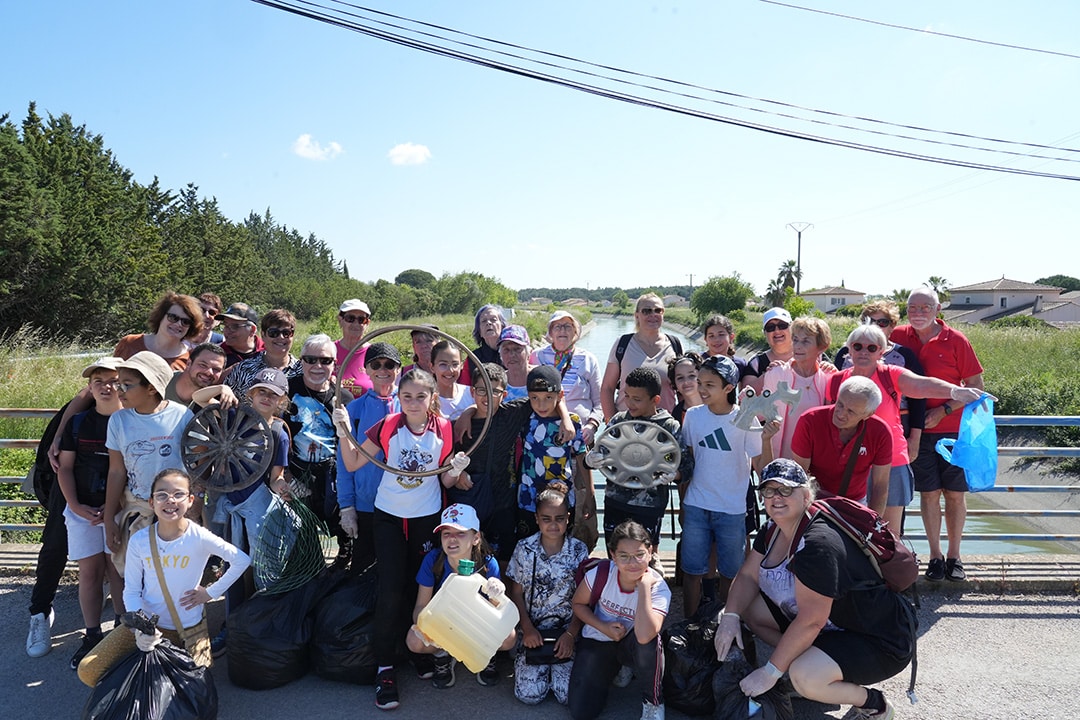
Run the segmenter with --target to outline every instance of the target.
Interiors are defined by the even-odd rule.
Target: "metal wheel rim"
[[[269,425],[253,408],[243,405],[223,412],[219,404],[211,404],[201,409],[184,429],[181,442],[181,457],[185,467],[192,477],[205,480],[208,490],[227,492],[242,490],[261,480],[272,462],[273,439]],[[238,482],[233,481],[238,477],[244,478]]]
[[[457,345],[473,363],[483,378],[490,408],[494,399],[492,383],[479,358],[458,339],[442,331],[423,325],[400,324],[383,327],[364,335],[362,342],[350,350],[339,367],[347,367],[356,351],[375,338],[392,332],[407,331],[419,331],[438,336]],[[342,425],[335,426],[346,430],[346,441],[370,462],[385,471],[412,478],[421,478],[439,474],[452,468],[449,463],[431,470],[421,471],[409,471],[393,467],[365,452],[352,433],[352,429]],[[489,412],[479,434],[464,454],[471,455],[483,440],[489,429],[493,413]],[[335,379],[334,406],[340,406],[341,386],[340,376]]]
[[[681,451],[675,437],[662,427],[648,421],[633,419],[607,426],[595,442],[595,449],[605,455],[603,462],[596,468],[608,481],[625,488],[639,490],[652,488],[664,483],[662,474],[673,473],[678,469],[681,458]]]

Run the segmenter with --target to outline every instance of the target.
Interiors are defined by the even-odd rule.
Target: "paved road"
[[[1076,718],[1080,711],[1080,601],[1076,594],[994,595],[966,593],[947,587],[923,595],[920,617],[918,704],[910,706],[904,696],[908,675],[906,671],[881,687],[897,706],[897,718],[1009,720]],[[58,598],[53,652],[40,659],[29,659],[24,651],[31,577],[0,577],[0,608],[7,619],[0,636],[5,651],[0,656],[0,717],[60,720],[79,717],[88,692],[66,664],[80,642],[76,587],[65,583]],[[264,720],[280,718],[376,718],[371,687],[345,685],[308,677],[278,690],[259,692],[243,690],[230,685],[224,662],[214,670],[219,690],[221,719],[228,720]],[[403,705],[391,717],[411,718],[530,719],[554,720],[570,716],[551,699],[535,708],[514,701],[509,679],[494,688],[479,687],[471,674],[461,672],[456,687],[440,692],[410,675],[402,676]],[[603,719],[637,718],[641,708],[632,692],[614,693]],[[797,719],[852,718],[849,710],[796,700]],[[669,711],[674,720],[685,716]]]

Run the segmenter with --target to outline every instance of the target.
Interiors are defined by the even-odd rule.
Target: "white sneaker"
[[[629,686],[634,677],[633,668],[625,665],[621,666],[619,671],[612,683],[616,688],[624,688]]]
[[[647,702],[643,702],[641,720],[665,720],[665,707],[663,704],[655,705]]]
[[[39,613],[31,616],[30,625],[26,643],[26,653],[33,658],[42,657],[51,650],[51,629],[55,616],[54,611],[50,610],[49,616]]]

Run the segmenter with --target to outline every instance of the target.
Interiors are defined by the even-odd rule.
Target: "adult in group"
[[[914,609],[904,597],[888,589],[858,544],[823,518],[813,519],[799,538],[798,529],[815,495],[815,484],[796,463],[780,458],[763,468],[759,488],[771,526],[759,533],[731,588],[714,639],[718,658],[724,661],[733,641],[742,646],[741,623],[745,623],[756,637],[775,648],[768,662],[740,681],[741,690],[750,697],[767,693],[786,672],[800,696],[828,705],[854,705],[859,717],[880,720],[893,719],[893,707],[879,690],[865,687],[895,676],[909,664],[914,653],[916,625]]]
[[[290,355],[296,327],[296,320],[292,313],[287,310],[278,308],[269,311],[263,315],[261,321],[264,350],[234,366],[229,370],[224,380],[237,396],[243,396],[255,382],[255,378],[261,370],[267,367],[281,370],[287,378],[299,376],[302,372],[302,365],[300,359]]]
[[[352,540],[341,528],[337,503],[336,466],[337,436],[331,416],[334,406],[334,374],[337,349],[333,340],[327,334],[315,334],[306,338],[300,353],[302,374],[288,379],[288,392],[294,404],[284,417],[292,438],[289,456],[289,467],[294,481],[307,489],[303,501],[327,526],[338,542],[338,554],[333,565],[338,568],[346,568],[351,558]],[[352,394],[342,387],[338,401],[343,407],[353,400]]]
[[[188,338],[186,342],[192,347],[208,342],[216,344],[224,343],[224,335],[214,330],[218,322],[218,317],[222,311],[223,305],[219,296],[211,292],[203,292],[197,297],[198,304],[202,311],[204,324],[202,330],[198,335]]]
[[[256,312],[248,305],[244,303],[235,303],[216,317],[221,320],[224,339],[222,346],[226,353],[226,369],[254,356],[265,349],[262,338],[258,335],[259,318]]]
[[[217,344],[207,342],[194,347],[190,352],[189,362],[185,370],[175,372],[165,391],[165,399],[188,405],[192,404],[195,392],[219,384],[225,367],[226,352]],[[236,404],[236,396],[229,390],[224,387],[216,399],[227,408]]]
[[[342,333],[342,338],[336,342],[337,353],[336,360],[341,388],[348,390],[353,398],[359,397],[372,387],[371,381],[364,369],[366,348],[363,344],[363,337],[371,321],[371,311],[366,303],[358,299],[348,299],[339,306],[338,320]],[[355,348],[356,350],[346,365],[346,358]]]
[[[601,396],[601,374],[599,362],[591,352],[576,346],[582,331],[580,322],[570,313],[564,310],[552,312],[547,327],[548,344],[534,351],[529,358],[532,365],[552,365],[562,375],[562,387],[568,410],[578,416],[582,424],[582,436],[585,443],[591,446],[596,432],[604,418]]]
[[[771,393],[777,390],[780,382],[785,382],[790,389],[800,392],[799,404],[793,407],[784,403],[779,404],[781,429],[772,439],[774,457],[791,458],[791,442],[798,419],[807,410],[827,403],[827,381],[834,368],[821,364],[822,353],[831,345],[831,329],[823,319],[802,316],[793,321],[790,328],[790,333],[793,356],[790,361],[781,362],[768,368],[763,377],[762,389]]]
[[[729,357],[736,365],[740,372],[740,378],[745,377],[747,361],[736,354],[735,347],[735,331],[733,322],[724,315],[715,314],[706,319],[701,330],[703,339],[707,348],[707,356],[723,355]]]
[[[792,440],[792,459],[817,480],[822,490],[830,494],[843,496],[865,504],[870,485],[871,508],[880,515],[884,515],[892,456],[892,437],[888,425],[873,414],[882,401],[881,391],[871,379],[856,376],[848,378],[840,385],[836,403],[807,410],[798,420]]]
[[[668,360],[681,354],[683,349],[677,338],[662,332],[664,312],[663,300],[655,293],[648,293],[639,297],[636,303],[634,317],[635,333],[621,336],[610,351],[601,385],[601,403],[605,420],[610,418],[615,412],[627,409],[622,397],[617,397],[616,392],[630,372],[638,367],[652,367],[660,376],[662,380],[660,407],[671,413],[677,401],[667,373]]]
[[[423,329],[415,329],[410,332],[410,337],[413,350],[413,363],[402,369],[401,375],[416,367],[424,370],[434,375],[435,371],[432,361],[432,350],[438,339],[436,335]],[[437,331],[441,328],[436,325],[423,323],[420,327]]]
[[[930,551],[930,559],[926,574],[927,579],[960,581],[966,578],[960,555],[960,545],[966,517],[966,478],[962,469],[945,461],[935,451],[936,442],[943,438],[955,438],[959,430],[962,400],[952,399],[944,401],[928,399],[925,422],[918,455],[912,465],[915,487],[920,493],[920,505]],[[897,327],[890,339],[916,351],[926,375],[977,390],[983,390],[982,367],[970,343],[964,335],[937,318],[941,305],[935,292],[927,287],[920,287],[910,294],[907,307],[909,324]],[[948,543],[947,555],[942,555],[940,538],[941,526],[941,496],[945,495],[945,520]]]
[[[127,335],[118,342],[114,350],[114,356],[127,359],[142,351],[148,350],[163,358],[174,370],[183,370],[189,359],[188,345],[184,341],[200,334],[203,329],[203,313],[194,297],[169,291],[162,296],[151,311],[147,324],[149,333]]]
[[[794,355],[791,332],[792,319],[790,313],[782,307],[774,307],[765,312],[763,319],[763,329],[766,340],[769,346],[768,350],[757,354],[747,362],[740,379],[743,384],[749,386],[758,394],[762,391],[765,371],[775,362],[790,361]]]
[[[531,343],[527,330],[521,325],[508,325],[502,330],[498,346],[501,363],[507,372],[507,393],[506,400],[511,400],[527,397],[528,393],[526,383],[529,372],[533,366],[530,362]]]
[[[501,334],[506,325],[504,317],[499,307],[491,304],[481,306],[474,318],[473,338],[479,345],[472,351],[482,363],[491,362],[502,365],[498,349]],[[458,382],[467,386],[471,385],[472,374],[477,370],[471,358],[467,358]]]

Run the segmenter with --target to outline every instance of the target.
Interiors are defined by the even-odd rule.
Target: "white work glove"
[[[451,468],[448,472],[448,475],[452,478],[458,478],[463,471],[470,465],[470,457],[462,452],[457,452],[451,459]]]
[[[733,641],[739,648],[743,648],[743,643],[741,629],[741,621],[738,615],[731,613],[722,613],[714,637],[714,646],[716,650],[718,660],[725,662]]]
[[[976,402],[981,399],[984,394],[982,390],[971,387],[954,386],[950,391],[950,399],[961,402],[966,405]]]
[[[351,538],[356,539],[358,536],[358,527],[357,512],[354,507],[349,507],[340,509],[340,524],[343,531]]]
[[[135,628],[133,631],[138,649],[144,652],[149,652],[162,641],[162,633],[157,630],[152,634],[146,634]]]
[[[597,468],[603,465],[606,456],[602,451],[593,449],[586,454],[585,461],[588,466],[592,468]]]
[[[496,600],[505,594],[505,586],[499,578],[488,578],[484,587],[484,593],[490,600]]]
[[[346,408],[339,406],[332,411],[332,418],[338,437],[346,438],[352,434],[349,430],[350,424],[349,416]]]
[[[674,482],[676,477],[676,472],[669,471],[660,473],[658,477],[665,484],[669,484]]]

